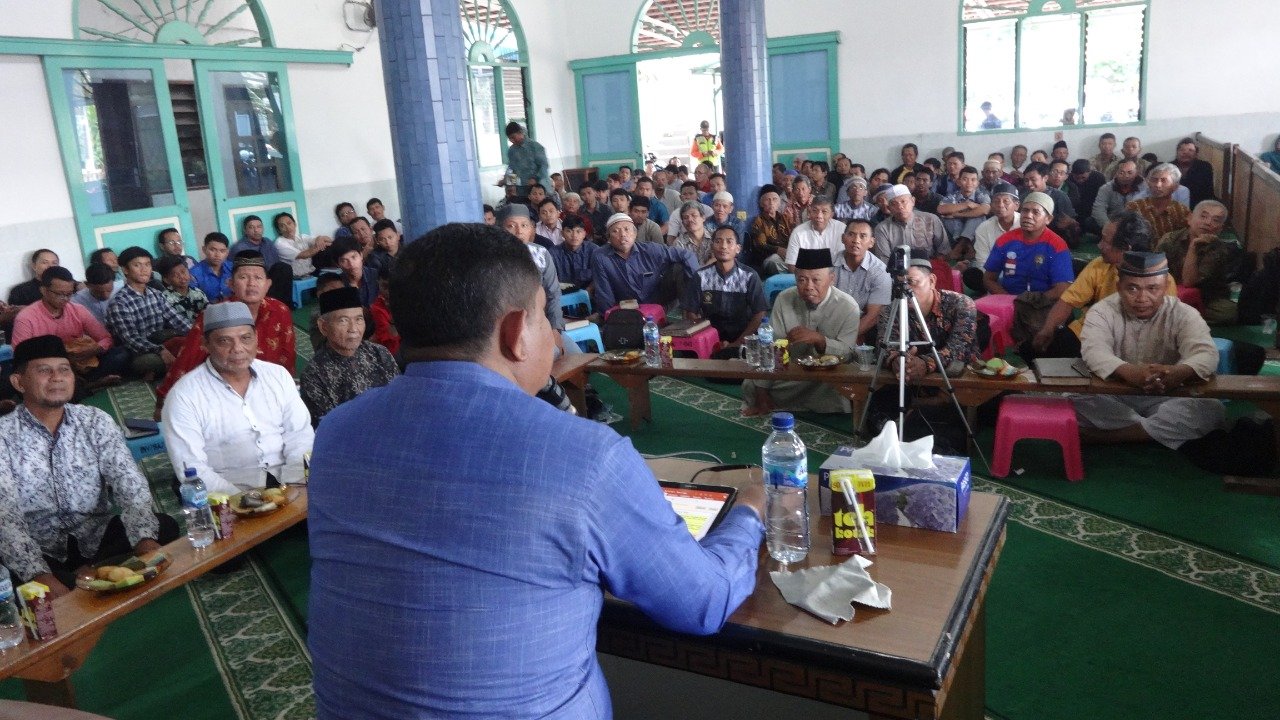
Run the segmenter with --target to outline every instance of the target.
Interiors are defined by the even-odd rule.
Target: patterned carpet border
[[[1011,519],[1027,527],[1130,562],[1198,587],[1280,615],[1280,573],[1265,567],[1241,561],[1170,536],[1134,526],[1026,492],[974,474],[974,490],[998,493],[1011,500]],[[654,394],[765,435],[771,431],[766,417],[741,417],[741,400],[685,382],[669,378],[654,378],[650,385]],[[797,429],[810,449],[826,454],[852,442],[852,436],[797,419]]]

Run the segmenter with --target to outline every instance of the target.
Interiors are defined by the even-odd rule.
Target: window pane
[[[1016,20],[968,24],[965,28],[965,81],[964,92],[965,129],[969,131],[1014,127],[1014,104],[1016,40],[1015,36]],[[991,120],[981,107],[984,102],[991,102]]]
[[[174,202],[166,152],[151,70],[69,69],[63,71],[79,151],[80,173],[93,215],[169,205]]]
[[[524,87],[526,68],[520,67],[507,67],[501,69],[502,75],[503,108],[505,116],[507,122],[515,121],[527,127],[529,125]]]
[[[496,93],[494,81],[494,68],[487,66],[474,66],[470,68],[473,117],[473,121],[478,161],[482,167],[490,167],[499,166],[503,163],[501,151],[503,139],[498,127]]]
[[[1085,94],[1084,123],[1120,123],[1135,122],[1139,119],[1142,52],[1144,43],[1143,30],[1144,8],[1139,6],[1089,12],[1087,18],[1085,56]]]
[[[771,139],[774,144],[802,144],[824,145],[830,142],[830,124],[829,97],[825,89],[829,80],[829,56],[825,49],[792,53],[773,54],[768,58],[771,125]]]
[[[1019,122],[1021,127],[1036,128],[1078,123],[1078,108],[1080,84],[1079,65],[1081,18],[1079,14],[1072,13],[1029,18],[1022,21],[1022,36],[1020,42],[1020,93]]]
[[[275,72],[211,72],[208,76],[213,87],[210,93],[218,138],[218,161],[222,164],[225,188],[228,198],[288,191],[292,189],[289,168],[288,140],[285,136],[278,85]]]

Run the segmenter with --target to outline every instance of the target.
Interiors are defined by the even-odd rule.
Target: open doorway
[[[645,154],[653,154],[657,159],[656,164],[661,168],[672,156],[691,167],[695,162],[689,155],[693,139],[702,121],[708,121],[712,132],[718,135],[723,128],[723,118],[719,52],[711,51],[640,61],[636,65],[642,146]]]

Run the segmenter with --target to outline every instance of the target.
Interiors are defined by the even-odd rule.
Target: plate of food
[[[832,370],[840,365],[840,358],[835,355],[825,354],[817,357],[809,356],[800,358],[795,361],[807,370]]]
[[[78,575],[76,581],[77,588],[101,594],[109,594],[126,590],[145,583],[159,575],[171,564],[171,560],[162,552],[153,552],[141,556],[133,555],[116,557],[95,565]]]
[[[249,516],[270,514],[282,508],[290,502],[283,488],[275,487],[261,490],[247,491],[231,496],[229,503],[232,511],[241,516]]]
[[[614,364],[627,364],[632,363],[638,360],[643,356],[640,350],[632,350],[622,351],[616,350],[603,353],[599,357],[607,363]]]
[[[970,365],[969,369],[978,375],[994,379],[1007,380],[1017,377],[1022,369],[1008,363],[1000,358],[993,358],[984,362],[976,361]]]

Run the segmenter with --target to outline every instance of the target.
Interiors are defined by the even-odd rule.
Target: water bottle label
[[[207,492],[202,488],[194,486],[193,484],[188,483],[182,485],[181,490],[182,501],[184,506],[193,507],[201,507],[208,504]]]
[[[807,460],[802,460],[793,465],[771,465],[766,468],[766,474],[765,483],[777,487],[786,487],[805,488],[808,483]]]

